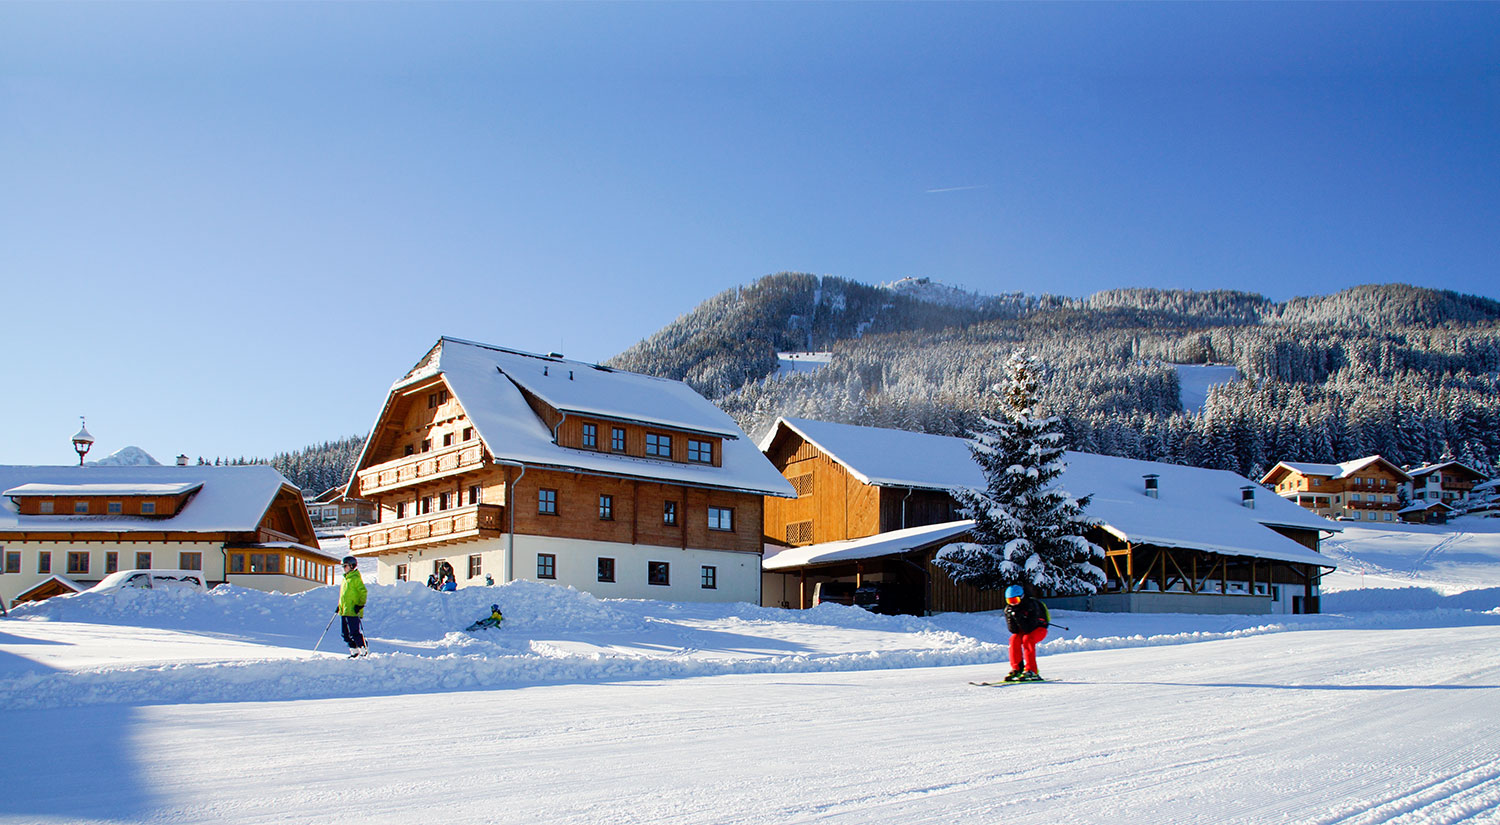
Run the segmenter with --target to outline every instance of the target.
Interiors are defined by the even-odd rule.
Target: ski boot
[[[1013,670],[1004,677],[1003,681],[1008,682],[1012,682],[1021,681],[1023,676],[1023,671],[1019,668]]]
[[[1016,681],[1043,681],[1042,677],[1035,671],[1024,671]]]

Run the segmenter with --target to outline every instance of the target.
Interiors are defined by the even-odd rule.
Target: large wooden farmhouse
[[[0,466],[0,594],[7,602],[32,600],[82,589],[121,569],[201,569],[208,585],[226,582],[257,589],[297,592],[331,582],[337,559],[320,549],[299,491],[269,466]]]
[[[966,439],[797,419],[780,419],[760,445],[799,494],[794,500],[766,500],[767,538],[785,545],[766,556],[765,604],[807,608],[819,583],[879,584],[892,592],[886,595],[911,612],[996,609],[1003,606],[998,594],[955,585],[932,561],[937,550],[963,536],[970,523],[959,520],[952,491],[985,486]],[[1317,552],[1323,531],[1337,530],[1331,523],[1259,488],[1235,473],[1073,452],[1068,452],[1061,483],[1073,496],[1093,496],[1086,514],[1099,523],[1089,537],[1106,550],[1107,588],[1096,596],[1050,599],[1053,606],[1106,611],[1163,612],[1290,613],[1317,612],[1321,571],[1336,566]]]
[[[460,586],[524,579],[558,582],[605,597],[652,598],[682,601],[759,601],[763,501],[766,496],[792,496],[795,492],[730,418],[685,384],[546,355],[539,355],[444,337],[393,387],[374,425],[350,483],[349,495],[375,502],[379,522],[349,532],[351,553],[377,558],[377,581],[424,580],[450,566]]]
[[[1322,516],[1337,519],[1392,522],[1404,505],[1401,500],[1403,491],[1412,481],[1412,477],[1395,464],[1377,455],[1338,464],[1294,462],[1279,462],[1261,478],[1261,483],[1275,489],[1278,495]]]

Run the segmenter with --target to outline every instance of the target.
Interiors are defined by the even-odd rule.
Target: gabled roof
[[[682,382],[648,376],[550,356],[527,353],[444,336],[412,371],[392,386],[390,398],[405,387],[440,375],[457,399],[488,451],[499,461],[795,498],[795,491],[727,414]],[[552,433],[527,402],[527,392],[561,412],[703,434],[722,438],[721,467],[689,464],[563,447],[554,442]],[[375,439],[369,438],[357,467],[365,467]]]
[[[1269,528],[1282,527],[1319,531],[1339,531],[1337,525],[1230,472],[1070,451],[1063,455],[1066,468],[1058,483],[1072,495],[1093,497],[1085,513],[1123,541],[1187,548],[1333,567],[1328,558]],[[969,453],[967,439],[783,417],[761,443],[768,449],[784,429],[802,436],[867,484],[945,490],[978,489],[986,485],[982,472]],[[1158,475],[1158,497],[1145,496],[1143,475]],[[1254,509],[1242,505],[1242,488],[1258,487]]]
[[[1417,512],[1423,512],[1441,508],[1451,513],[1456,512],[1456,508],[1440,500],[1435,499],[1428,501],[1418,501],[1398,510],[1398,514],[1407,514]]]
[[[1337,464],[1280,461],[1262,477],[1262,483],[1273,483],[1286,472],[1294,472],[1304,476],[1317,476],[1338,479],[1350,476],[1375,464],[1382,464],[1397,477],[1410,481],[1411,477],[1398,466],[1378,455],[1373,455]]]
[[[1466,474],[1477,481],[1483,481],[1488,480],[1488,476],[1483,472],[1471,466],[1458,461],[1448,461],[1439,463],[1426,465],[1407,471],[1410,477],[1414,478],[1427,475],[1439,471],[1458,471]]]
[[[925,549],[935,545],[945,543],[967,532],[975,525],[971,519],[903,529],[863,538],[796,547],[766,546],[762,567],[766,570],[781,570],[871,558]]]
[[[297,490],[278,471],[266,465],[212,466],[26,466],[0,465],[0,489],[7,491],[0,499],[0,532],[246,532],[256,530],[282,488]],[[66,495],[82,489],[90,495],[148,495],[193,493],[175,515],[156,517],[120,515],[20,515],[10,495]]]

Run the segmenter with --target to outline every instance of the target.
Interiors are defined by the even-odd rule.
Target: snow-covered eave
[[[868,476],[789,421],[783,417],[778,417],[776,422],[771,429],[761,445],[758,445],[763,453],[769,449],[779,431],[782,426],[795,433],[809,443],[814,445],[823,454],[847,470],[850,474],[863,483],[868,484],[876,483]],[[888,486],[911,486],[909,485],[891,485],[887,479]]]
[[[762,570],[781,571],[807,567],[815,567],[919,551],[944,543],[971,530],[975,524],[971,519],[932,525],[927,525],[882,533],[867,537],[787,548],[773,547],[762,560]]]
[[[1337,569],[1337,564],[1313,550],[1299,547],[1299,550],[1287,551],[1210,542],[1189,542],[1181,539],[1140,534],[1127,536],[1121,531],[1103,524],[1099,525],[1120,539],[1136,545],[1146,545],[1211,552],[1228,556],[1238,556],[1292,563],[1312,564],[1333,569]]]
[[[270,542],[230,543],[225,545],[226,549],[269,549],[296,550],[321,557],[331,561],[338,561],[343,557],[317,547],[312,547],[298,542],[282,541]]]
[[[663,419],[653,419],[625,416],[618,413],[574,405],[567,407],[556,406],[555,409],[568,416],[580,416],[611,422],[633,424],[648,427],[667,428],[681,433],[717,437],[727,440],[740,440],[740,434],[723,429],[708,429]],[[526,386],[517,382],[508,374],[501,370],[501,374],[505,375],[520,387]]]

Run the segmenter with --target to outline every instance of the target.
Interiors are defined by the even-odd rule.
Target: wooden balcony
[[[380,552],[419,549],[501,536],[505,528],[504,507],[500,505],[479,504],[356,528],[348,532],[350,552]]]
[[[484,450],[477,442],[464,446],[426,453],[416,454],[369,467],[358,473],[358,485],[359,495],[364,497],[413,484],[437,479],[485,467]]]

